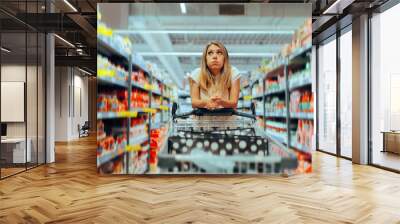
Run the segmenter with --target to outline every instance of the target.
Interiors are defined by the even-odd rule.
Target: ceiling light
[[[79,70],[84,73],[91,76],[92,74],[89,72],[78,67],[78,71]]]
[[[82,52],[83,50],[79,48],[75,50],[78,52]]]
[[[61,40],[68,45],[74,48],[76,47],[71,43],[65,39],[60,36],[56,34],[54,34],[54,36]]]
[[[10,53],[12,51],[6,48],[2,47],[0,48],[2,52],[3,51],[7,53]]]
[[[146,56],[201,56],[202,54],[202,52],[138,52],[139,55]],[[241,53],[237,52],[239,53],[229,53],[229,56],[232,57],[271,57],[275,55],[277,54],[268,52],[264,53],[250,53],[252,52],[245,53]]]
[[[290,35],[294,34],[294,30],[116,30],[113,32],[123,34],[290,34]]]
[[[78,12],[78,10],[69,2],[67,1],[69,0],[64,0],[64,1],[73,11]]]
[[[182,14],[186,14],[186,7],[185,3],[180,3],[180,7],[181,11]]]

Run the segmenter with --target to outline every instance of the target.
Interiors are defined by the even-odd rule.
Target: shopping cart
[[[290,169],[295,169],[297,166],[297,160],[292,157],[284,158],[276,154],[271,154],[269,150],[269,143],[267,138],[257,132],[255,125],[256,118],[255,115],[254,103],[251,107],[252,114],[243,113],[235,110],[226,108],[213,110],[203,109],[195,109],[190,112],[177,115],[176,113],[178,105],[174,104],[172,110],[172,129],[168,141],[168,151],[165,153],[160,153],[158,157],[158,166],[163,172],[170,173],[209,173],[213,174],[230,173],[280,173],[285,170]]]

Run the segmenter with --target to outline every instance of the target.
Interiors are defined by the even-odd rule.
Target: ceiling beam
[[[177,56],[162,56],[158,56],[160,61],[178,87],[182,87],[183,83],[182,82],[184,73]],[[148,34],[141,34],[146,43],[149,47],[151,51],[157,52],[160,51],[174,51],[173,46],[169,37],[167,34],[154,35]],[[131,29],[142,29],[144,26],[144,21],[139,20],[135,20],[130,23]],[[158,20],[152,19],[146,19],[146,25],[153,27],[160,27]]]

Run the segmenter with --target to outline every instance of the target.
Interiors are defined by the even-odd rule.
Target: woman
[[[237,69],[230,65],[228,53],[223,44],[217,41],[211,41],[205,48],[202,55],[201,67],[193,71],[189,77],[190,85],[190,91],[193,108],[205,108],[209,109],[226,108],[236,108],[239,96],[240,88],[240,77],[239,72]]]

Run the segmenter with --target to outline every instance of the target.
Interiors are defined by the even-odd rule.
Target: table
[[[31,162],[31,148],[32,142],[30,138],[27,138],[26,142],[24,138],[7,138],[5,139],[1,139],[1,156],[3,160],[7,163],[20,163]],[[28,142],[26,149],[26,155],[25,152],[25,143]]]
[[[398,154],[400,154],[400,131],[384,131],[380,133],[383,133],[383,151],[381,152],[390,152]]]

